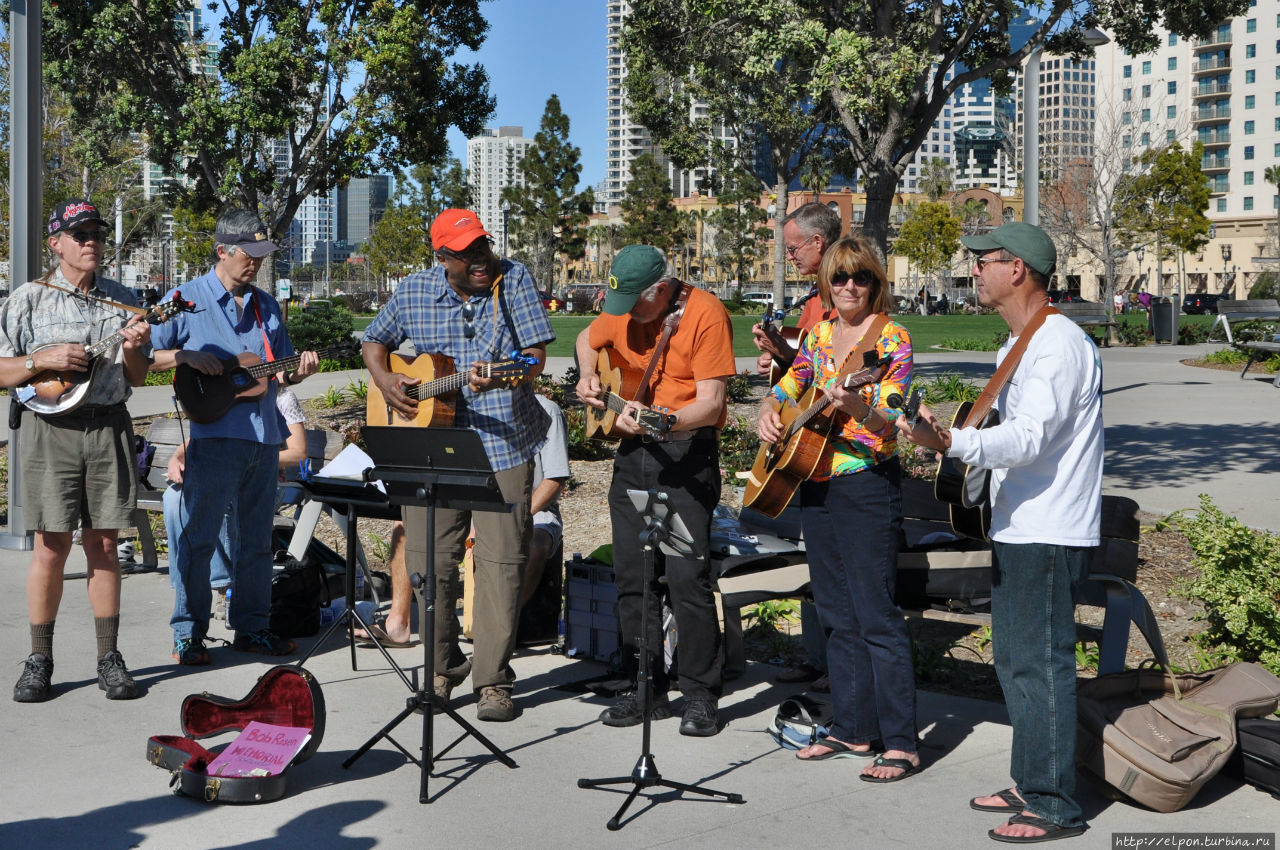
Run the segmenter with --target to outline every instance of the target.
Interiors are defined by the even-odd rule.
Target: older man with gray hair
[[[170,569],[178,571],[171,624],[175,640],[173,656],[180,665],[208,665],[211,659],[205,646],[211,610],[210,565],[229,504],[237,527],[235,551],[230,553],[234,599],[227,614],[228,626],[236,632],[235,650],[275,656],[293,653],[295,644],[269,629],[272,554],[271,543],[279,449],[288,433],[276,404],[277,384],[274,377],[261,397],[240,401],[210,423],[192,422],[179,515],[183,527],[176,552],[170,552]],[[225,362],[247,351],[266,361],[288,358],[295,354],[277,300],[252,284],[264,260],[277,249],[258,215],[231,207],[220,214],[215,227],[216,264],[209,272],[182,287],[183,296],[200,308],[159,326],[153,333],[156,371],[185,365],[207,376],[221,376]],[[297,369],[280,374],[278,381],[286,387],[318,371],[318,355],[307,351]]]

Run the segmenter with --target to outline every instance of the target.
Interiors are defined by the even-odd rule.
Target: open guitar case
[[[177,793],[210,802],[233,803],[260,803],[278,799],[285,794],[287,769],[308,759],[318,750],[324,734],[326,710],[322,691],[314,676],[306,669],[290,665],[275,666],[261,676],[245,698],[235,699],[202,693],[189,695],[183,701],[180,711],[181,735],[153,735],[147,740],[146,757],[150,763],[169,771]],[[280,774],[258,777],[218,777],[207,775],[207,765],[230,740],[214,750],[207,749],[198,740],[229,732],[240,732],[252,721],[311,729],[311,737],[303,748]]]

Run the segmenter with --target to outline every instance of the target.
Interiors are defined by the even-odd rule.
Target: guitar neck
[[[621,414],[625,410],[626,400],[620,396],[610,391],[606,391],[602,394],[601,399],[605,404],[607,409],[616,414]]]
[[[406,394],[418,401],[426,400],[447,393],[459,390],[469,382],[474,370],[469,369],[462,372],[457,372],[444,377],[429,380],[406,389]]]
[[[246,367],[246,371],[255,379],[266,377],[275,373],[292,370],[300,365],[302,354],[296,354],[288,357]],[[317,352],[320,358],[324,358],[337,352],[344,351],[343,347],[330,347]]]

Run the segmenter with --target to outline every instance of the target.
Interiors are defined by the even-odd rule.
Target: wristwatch
[[[34,372],[36,369],[34,362],[33,355],[28,354],[25,361],[25,365],[26,369],[30,372]]]

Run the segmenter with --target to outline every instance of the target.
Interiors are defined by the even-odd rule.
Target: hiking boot
[[[25,660],[23,671],[14,689],[13,701],[27,703],[42,702],[48,700],[50,696],[53,660],[42,654],[33,653]]]
[[[516,710],[509,691],[505,689],[493,686],[487,686],[481,689],[477,709],[477,718],[482,721],[497,722],[507,722],[515,719]]]
[[[635,726],[643,721],[643,714],[636,691],[628,691],[619,695],[614,705],[604,710],[598,717],[606,726],[620,727]],[[667,695],[664,693],[652,699],[649,714],[650,720],[660,720],[673,716]]]
[[[179,665],[188,666],[208,666],[211,662],[210,655],[204,644],[203,638],[197,637],[190,638],[179,638],[175,639],[172,655]]]
[[[274,656],[281,656],[291,654],[296,651],[296,645],[294,641],[281,637],[269,629],[265,628],[254,632],[244,633],[237,633],[232,647],[238,651]]]
[[[715,736],[718,732],[717,702],[713,699],[704,699],[689,699],[684,710],[679,730],[680,734],[687,736],[702,737]]]
[[[115,649],[104,655],[97,665],[99,688],[106,692],[106,698],[113,700],[134,699],[139,696],[139,688],[127,669],[120,652]]]

